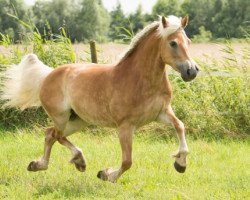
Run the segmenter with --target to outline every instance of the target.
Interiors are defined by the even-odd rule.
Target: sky
[[[156,2],[158,0],[120,0],[121,6],[122,4],[123,11],[127,14],[134,12],[137,8],[140,3],[142,6],[143,12],[151,12],[151,10],[153,6]],[[102,0],[104,5],[107,9],[109,11],[113,10],[116,7],[118,0]],[[25,0],[25,2],[29,5],[33,5],[35,1],[36,0]]]

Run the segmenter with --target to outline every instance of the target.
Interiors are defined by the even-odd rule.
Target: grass
[[[189,165],[185,174],[178,174],[173,167],[173,160],[170,155],[177,149],[178,145],[175,137],[164,135],[167,137],[159,137],[142,129],[134,138],[133,153],[133,158],[134,162],[132,168],[120,178],[116,184],[101,181],[96,176],[97,172],[102,169],[108,167],[118,167],[121,156],[119,142],[114,131],[109,129],[99,129],[87,130],[81,133],[77,133],[71,137],[72,142],[82,149],[87,159],[87,171],[83,173],[78,172],[69,162],[71,156],[69,150],[58,144],[54,144],[50,165],[47,171],[32,173],[25,170],[30,161],[41,156],[43,151],[43,147],[44,135],[41,129],[36,128],[32,130],[20,130],[13,134],[4,132],[0,132],[0,199],[179,199],[247,199],[250,195],[249,183],[250,177],[250,156],[249,158],[250,149],[249,140],[244,141],[222,140],[208,142],[204,140],[196,140],[188,138],[190,153],[188,160]]]

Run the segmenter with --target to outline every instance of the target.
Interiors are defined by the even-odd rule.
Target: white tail
[[[42,83],[45,78],[53,69],[45,65],[39,60],[35,54],[26,55],[18,65],[13,65],[9,68],[7,70],[4,75],[5,75],[3,83],[3,87],[2,92],[1,99],[6,101],[2,107],[16,107],[22,109],[22,110],[31,107],[40,106],[41,104],[39,99],[39,95],[40,87]]]

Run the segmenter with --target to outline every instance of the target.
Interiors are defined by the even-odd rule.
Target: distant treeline
[[[129,39],[147,24],[158,19],[158,15],[175,15],[180,16],[189,15],[190,19],[190,23],[187,28],[187,32],[190,37],[198,39],[201,38],[207,39],[218,38],[243,38],[249,30],[250,20],[250,4],[248,0],[158,0],[152,9],[151,13],[144,14],[140,4],[135,12],[125,16],[119,1],[113,11],[109,12],[105,9],[101,0],[48,0],[50,1],[37,0],[33,6],[27,6],[23,0],[0,0],[0,34],[8,35],[16,42],[22,39],[27,33],[27,29],[22,21],[31,25],[43,35],[47,39],[53,38],[57,33],[58,35],[63,27],[73,42],[87,41],[91,39],[94,39],[100,42],[123,40]],[[19,20],[15,19],[15,15]]]

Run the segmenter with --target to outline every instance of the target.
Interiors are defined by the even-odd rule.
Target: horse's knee
[[[56,137],[56,132],[54,128],[49,128],[46,130],[45,139],[45,143],[52,143],[56,141],[57,140]]]
[[[182,121],[178,120],[177,119],[174,123],[174,126],[178,133],[179,132],[183,132],[185,129],[184,123]]]
[[[122,163],[122,169],[125,171],[131,168],[132,164],[132,161],[128,160],[124,161]]]

